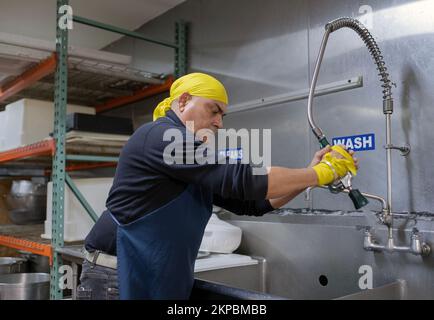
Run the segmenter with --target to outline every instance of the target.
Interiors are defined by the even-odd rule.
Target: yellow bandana
[[[192,73],[181,77],[172,84],[170,91],[170,96],[158,104],[153,113],[153,119],[154,121],[159,118],[165,116],[167,111],[171,109],[171,105],[173,101],[186,92],[193,96],[196,96],[213,99],[228,104],[228,98],[226,90],[220,81],[209,75],[201,73]]]

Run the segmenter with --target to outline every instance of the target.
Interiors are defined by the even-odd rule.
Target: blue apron
[[[118,225],[117,232],[117,243],[118,275],[120,299],[189,299],[194,281],[194,266],[205,228],[212,213],[212,194],[195,185],[188,185],[181,195],[160,208],[128,224],[122,225],[113,217]]]

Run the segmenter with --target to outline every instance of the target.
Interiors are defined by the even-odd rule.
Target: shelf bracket
[[[66,178],[66,182],[68,186],[74,194],[78,200],[94,222],[98,221],[98,217],[95,212],[91,206],[87,201],[84,196],[77,187],[69,175],[70,174],[66,174],[65,176]]]

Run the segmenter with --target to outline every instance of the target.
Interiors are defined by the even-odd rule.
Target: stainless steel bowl
[[[46,215],[46,185],[38,183],[34,183],[28,180],[18,180],[12,182],[11,190],[9,194],[5,195],[6,205],[9,212],[9,218],[16,224],[32,224],[44,222]]]
[[[28,269],[27,261],[25,258],[13,257],[0,257],[0,274],[4,274],[19,273],[26,272]]]
[[[50,271],[49,259],[48,257],[24,251],[19,251],[21,257],[27,260],[27,271],[25,272],[36,273],[49,273]]]
[[[0,300],[49,300],[49,292],[50,276],[46,273],[19,273],[17,274],[10,274],[0,275]]]

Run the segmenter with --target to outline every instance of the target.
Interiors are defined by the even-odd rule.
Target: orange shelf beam
[[[99,168],[112,167],[116,167],[118,163],[114,162],[110,162],[108,163],[100,163],[94,164],[96,163],[90,164],[75,164],[66,166],[65,170],[68,171],[77,171],[90,169]]]
[[[9,150],[8,151],[0,152],[0,163],[6,162],[8,161],[21,159],[34,156],[38,156],[45,155],[54,156],[55,148],[55,143],[54,139],[48,139],[30,145]]]
[[[33,84],[39,80],[50,74],[54,72],[56,68],[57,59],[55,53],[52,53],[50,57],[46,59],[41,62],[36,66],[26,71],[22,74],[0,88],[0,102],[10,97]]]
[[[99,168],[114,167],[118,166],[116,162],[106,162],[102,163],[93,163],[85,164],[79,163],[81,164],[74,164],[68,165],[64,168],[67,172],[85,170]],[[45,175],[50,175],[51,173],[51,169],[46,169],[45,171]]]
[[[0,235],[0,245],[15,249],[22,250],[40,255],[49,257],[50,261],[50,266],[52,263],[52,249],[51,245],[47,244],[43,244],[31,241],[16,238],[9,236],[4,236]]]
[[[135,92],[131,95],[114,98],[102,104],[95,107],[96,114],[107,111],[117,107],[138,101],[148,97],[150,97],[169,90],[174,80],[173,76],[169,76],[163,84],[159,85],[153,85]]]

